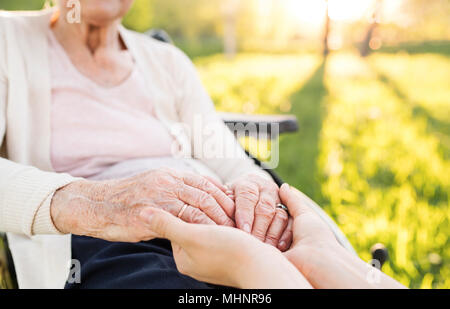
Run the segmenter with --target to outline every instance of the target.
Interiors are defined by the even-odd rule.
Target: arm
[[[76,179],[66,174],[44,172],[32,167],[22,165],[0,158],[0,231],[32,236],[38,234],[72,234],[90,236],[112,241],[126,241],[131,242],[152,239],[153,237],[139,220],[137,215],[141,209],[156,207],[165,209],[176,216],[180,211],[185,203],[191,205],[184,211],[182,219],[193,223],[234,225],[227,213],[233,213],[234,204],[221,190],[201,176],[167,170],[159,170],[146,173],[129,178],[114,181],[98,182]]]

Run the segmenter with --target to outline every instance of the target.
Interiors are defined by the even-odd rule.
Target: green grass
[[[45,0],[4,0],[0,1],[0,9],[3,10],[37,10],[42,8],[45,2]]]
[[[404,52],[410,54],[423,54],[432,53],[437,54],[450,55],[450,42],[446,41],[427,41],[423,42],[419,41],[420,42],[406,42],[401,44],[390,46],[384,46],[378,51],[384,53],[395,53]]]
[[[205,83],[219,109],[232,112],[275,113],[285,112],[295,114],[300,122],[300,132],[280,138],[281,161],[277,170],[284,179],[302,190],[322,205],[329,214],[335,219],[363,259],[370,260],[370,247],[377,242],[384,243],[389,249],[390,259],[383,270],[409,287],[420,288],[450,288],[450,212],[449,205],[450,183],[450,90],[449,86],[450,58],[444,54],[377,53],[363,59],[352,53],[335,53],[324,62],[316,56],[308,54],[292,55],[270,55],[244,54],[229,62],[220,56],[198,58],[196,62]]]

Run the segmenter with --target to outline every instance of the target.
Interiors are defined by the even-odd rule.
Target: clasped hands
[[[111,241],[138,242],[157,237],[141,219],[140,214],[145,209],[161,209],[188,223],[229,226],[242,230],[264,242],[284,251],[288,249],[292,240],[292,220],[289,220],[287,212],[276,207],[280,202],[278,186],[271,180],[252,174],[242,176],[226,186],[214,179],[187,172],[181,172],[169,169],[158,169],[125,179],[98,182],[85,180],[72,183],[56,192],[52,198],[51,213],[54,224],[60,232],[99,238]]]
[[[88,236],[113,241],[136,242],[159,238],[165,238],[171,240],[175,261],[180,272],[202,281],[241,288],[371,288],[375,287],[402,288],[400,284],[374,268],[369,268],[382,278],[379,283],[373,284],[366,280],[367,264],[339,245],[333,233],[322,219],[303,203],[303,194],[285,184],[279,189],[272,181],[253,175],[244,176],[227,187],[213,180],[195,174],[163,169],[144,173],[130,178],[100,182],[85,180],[76,181],[56,191],[51,200],[50,212],[54,225],[61,233]],[[288,208],[292,218],[288,218],[286,211],[275,207],[281,200]]]

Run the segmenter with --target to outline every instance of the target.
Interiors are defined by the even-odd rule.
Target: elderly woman
[[[176,48],[125,29],[120,25],[121,19],[131,6],[133,0],[80,0],[81,13],[79,22],[66,0],[59,0],[57,9],[30,13],[0,13],[0,140],[2,152],[0,163],[0,231],[7,232],[20,288],[64,287],[68,274],[71,257],[81,263],[81,284],[73,284],[66,287],[190,288],[208,285],[177,273],[169,242],[161,240],[151,240],[154,236],[140,215],[143,211],[153,208],[162,209],[187,222],[234,226],[279,249],[285,250],[289,247],[292,235],[287,213],[275,206],[279,203],[278,187],[247,158],[226,127],[216,115],[211,101],[202,86],[191,62]],[[199,134],[207,137],[205,142],[198,143]]]

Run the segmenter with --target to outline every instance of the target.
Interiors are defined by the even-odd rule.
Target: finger
[[[267,231],[273,220],[276,212],[276,207],[277,197],[267,191],[262,191],[257,205],[255,209],[255,215],[253,227],[252,234],[259,239],[264,242],[266,237]]]
[[[222,208],[212,196],[205,192],[196,188],[186,185],[178,190],[178,197],[185,203],[192,206],[196,207],[202,211],[211,219],[217,224],[222,225],[234,226],[234,222],[230,219]]]
[[[217,186],[206,178],[193,174],[183,175],[183,181],[188,185],[195,188],[203,191],[211,195],[224,210],[228,217],[232,218],[235,210],[235,206],[233,200],[229,197]]]
[[[214,184],[232,200],[234,201],[234,193],[233,189],[229,186],[218,181],[216,178],[208,176],[205,176],[206,178]],[[234,217],[234,212],[233,215]]]
[[[296,189],[291,187],[287,184],[283,184],[280,189],[279,195],[283,204],[287,206],[290,214],[295,218],[301,214],[310,210],[307,206],[302,203],[303,197],[302,193],[301,193]]]
[[[292,232],[293,226],[293,218],[291,217],[289,217],[288,223],[286,228],[283,233],[281,237],[278,245],[278,249],[283,252],[289,249],[291,245],[293,237],[293,230]]]
[[[209,181],[219,188],[220,190],[226,194],[228,190],[229,190],[227,186],[223,184],[217,179],[213,177],[205,175],[204,177]]]
[[[238,228],[248,233],[252,232],[253,225],[255,214],[255,208],[259,200],[259,189],[257,185],[253,183],[249,183],[244,185],[235,187],[235,203],[236,207],[235,218],[237,228]]]
[[[223,184],[217,179],[213,177],[209,176],[203,176],[207,179],[212,183],[215,185],[223,192],[232,200],[234,201],[234,191],[228,186],[224,184]],[[230,217],[234,218],[234,209],[233,212],[231,216]]]
[[[183,222],[178,218],[163,210],[150,207],[142,209],[139,215],[142,220],[146,223],[151,231],[160,237],[166,239],[170,240],[182,245],[187,243],[192,236],[195,235],[194,225],[189,225]]]
[[[182,214],[179,218],[186,222],[190,223],[201,224],[212,225],[216,225],[216,223],[212,220],[203,212],[197,208],[187,205],[187,206]]]
[[[282,209],[277,208],[275,216],[268,230],[266,237],[265,242],[275,247],[279,247],[278,246],[280,239],[288,224],[289,217],[286,211]]]

